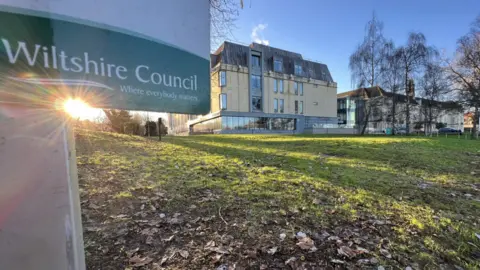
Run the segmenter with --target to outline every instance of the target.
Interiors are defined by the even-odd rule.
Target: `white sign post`
[[[122,0],[0,0],[0,92],[0,269],[17,270],[85,270],[85,265],[74,141],[70,125],[59,108],[58,102],[70,98],[81,98],[93,107],[195,114],[206,114],[210,109],[209,0],[144,0],[140,1]]]

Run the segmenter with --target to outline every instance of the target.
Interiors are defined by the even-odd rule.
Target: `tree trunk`
[[[429,107],[430,105],[428,112],[428,128],[430,129],[430,133],[432,133],[433,118],[432,107],[430,103]]]
[[[473,123],[473,130],[472,139],[478,139],[479,132],[478,129],[478,122],[480,118],[480,113],[478,104],[477,106],[476,104],[475,109]]]
[[[371,113],[371,108],[372,107],[368,106],[368,100],[365,104],[366,109],[366,113],[364,119],[363,128],[362,126],[361,134],[359,135],[364,135],[366,128],[369,122],[369,118]]]
[[[396,111],[396,98],[395,94],[396,90],[392,98],[392,135],[395,135],[395,127],[396,115],[395,117]]]
[[[409,135],[410,127],[410,101],[409,97],[408,80],[408,69],[406,69],[405,77],[405,81],[406,105],[406,126],[406,135]]]

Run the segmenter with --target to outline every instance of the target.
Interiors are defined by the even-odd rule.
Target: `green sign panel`
[[[90,22],[80,21],[67,17],[45,16],[37,12],[15,11],[3,9],[0,13],[0,66],[1,81],[0,98],[23,99],[28,98],[33,103],[48,102],[51,98],[70,96],[81,98],[94,107],[196,114],[208,113],[210,106],[210,77],[209,60],[171,45],[137,34]],[[157,27],[168,27],[163,24]]]

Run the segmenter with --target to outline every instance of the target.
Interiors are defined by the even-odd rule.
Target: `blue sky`
[[[371,19],[374,10],[379,19],[384,22],[384,36],[393,40],[397,46],[405,43],[409,32],[418,31],[425,34],[428,44],[444,50],[450,57],[454,52],[457,39],[468,31],[471,23],[480,13],[480,0],[404,0],[400,1],[392,0],[328,0],[244,0],[244,8],[240,13],[232,40],[244,44],[250,44],[255,38],[272,46],[300,53],[306,58],[327,64],[334,79],[338,84],[338,92],[343,92],[352,89],[348,64],[349,57],[359,42],[363,39],[366,22]]]

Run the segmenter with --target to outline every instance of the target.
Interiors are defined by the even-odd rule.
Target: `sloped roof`
[[[301,65],[304,73],[301,77],[305,77],[330,82],[334,82],[327,65],[316,62],[303,59],[301,54],[284,50],[261,44],[253,43],[249,46],[247,46],[230,42],[224,42],[211,56],[211,67],[213,67],[220,63],[233,65],[248,66],[248,59],[250,50],[258,51],[262,52],[264,64],[263,65],[264,71],[273,71],[273,67],[274,57],[282,60],[284,74],[295,75],[295,64]]]

